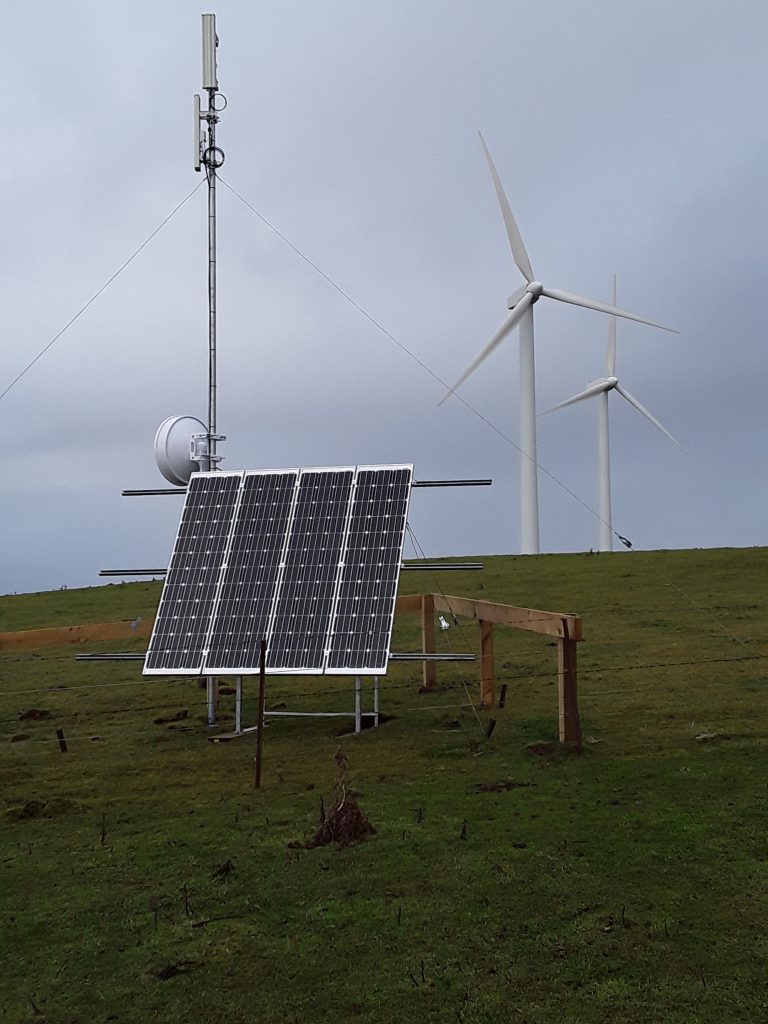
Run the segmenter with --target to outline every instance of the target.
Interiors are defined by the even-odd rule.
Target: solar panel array
[[[412,465],[192,474],[145,664],[144,674],[244,674],[258,670],[261,639],[267,640],[267,672],[276,673],[382,674],[386,671],[412,476]]]

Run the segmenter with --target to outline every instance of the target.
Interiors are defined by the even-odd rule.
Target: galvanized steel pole
[[[209,385],[208,420],[208,470],[216,469],[216,449],[217,415],[216,407],[217,391],[217,377],[216,373],[217,347],[216,268],[216,163],[215,130],[216,118],[214,102],[215,90],[209,88],[208,125],[208,143],[205,162],[208,187],[208,295],[209,317]]]

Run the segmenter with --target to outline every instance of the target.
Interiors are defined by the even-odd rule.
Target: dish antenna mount
[[[207,462],[208,436],[205,425],[194,416],[169,416],[159,427],[155,435],[154,446],[155,461],[160,471],[167,481],[176,486],[186,486],[192,473],[202,468],[204,462]]]

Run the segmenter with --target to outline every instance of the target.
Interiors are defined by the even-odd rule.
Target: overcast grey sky
[[[199,181],[192,165],[192,95],[200,90],[200,12],[217,13],[220,85],[229,102],[217,135],[227,157],[222,176],[406,348],[444,380],[452,383],[505,317],[505,298],[523,281],[513,263],[477,134],[481,129],[494,157],[537,274],[547,285],[606,300],[616,272],[619,305],[680,329],[679,337],[621,321],[618,328],[619,379],[681,440],[683,454],[620,399],[611,405],[614,527],[640,548],[764,545],[768,540],[765,238],[767,5],[760,0],[704,5],[694,0],[387,1],[221,2],[205,8],[187,1],[18,4],[5,10],[0,62],[5,108],[1,392]],[[499,433],[455,399],[438,408],[442,387],[222,187],[219,205],[219,415],[226,469],[414,461],[417,478],[492,476],[492,489],[414,493],[410,523],[428,556],[518,551],[517,342],[513,335],[460,391]],[[100,568],[167,564],[180,507],[178,498],[121,498],[122,487],[164,486],[151,455],[155,428],[169,414],[207,414],[206,196],[204,186],[0,403],[5,468],[0,593],[94,584]],[[596,492],[596,406],[584,403],[539,420],[541,534],[544,551],[580,551],[597,545]],[[536,309],[538,402],[545,409],[603,375],[608,322],[599,314],[544,301]]]

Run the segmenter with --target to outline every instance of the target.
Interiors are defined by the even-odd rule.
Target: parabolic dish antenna
[[[155,461],[161,473],[167,481],[178,486],[186,486],[192,473],[200,469],[199,464],[190,458],[192,452],[194,435],[206,434],[206,426],[196,417],[185,415],[170,416],[160,424],[155,436],[154,443]]]

